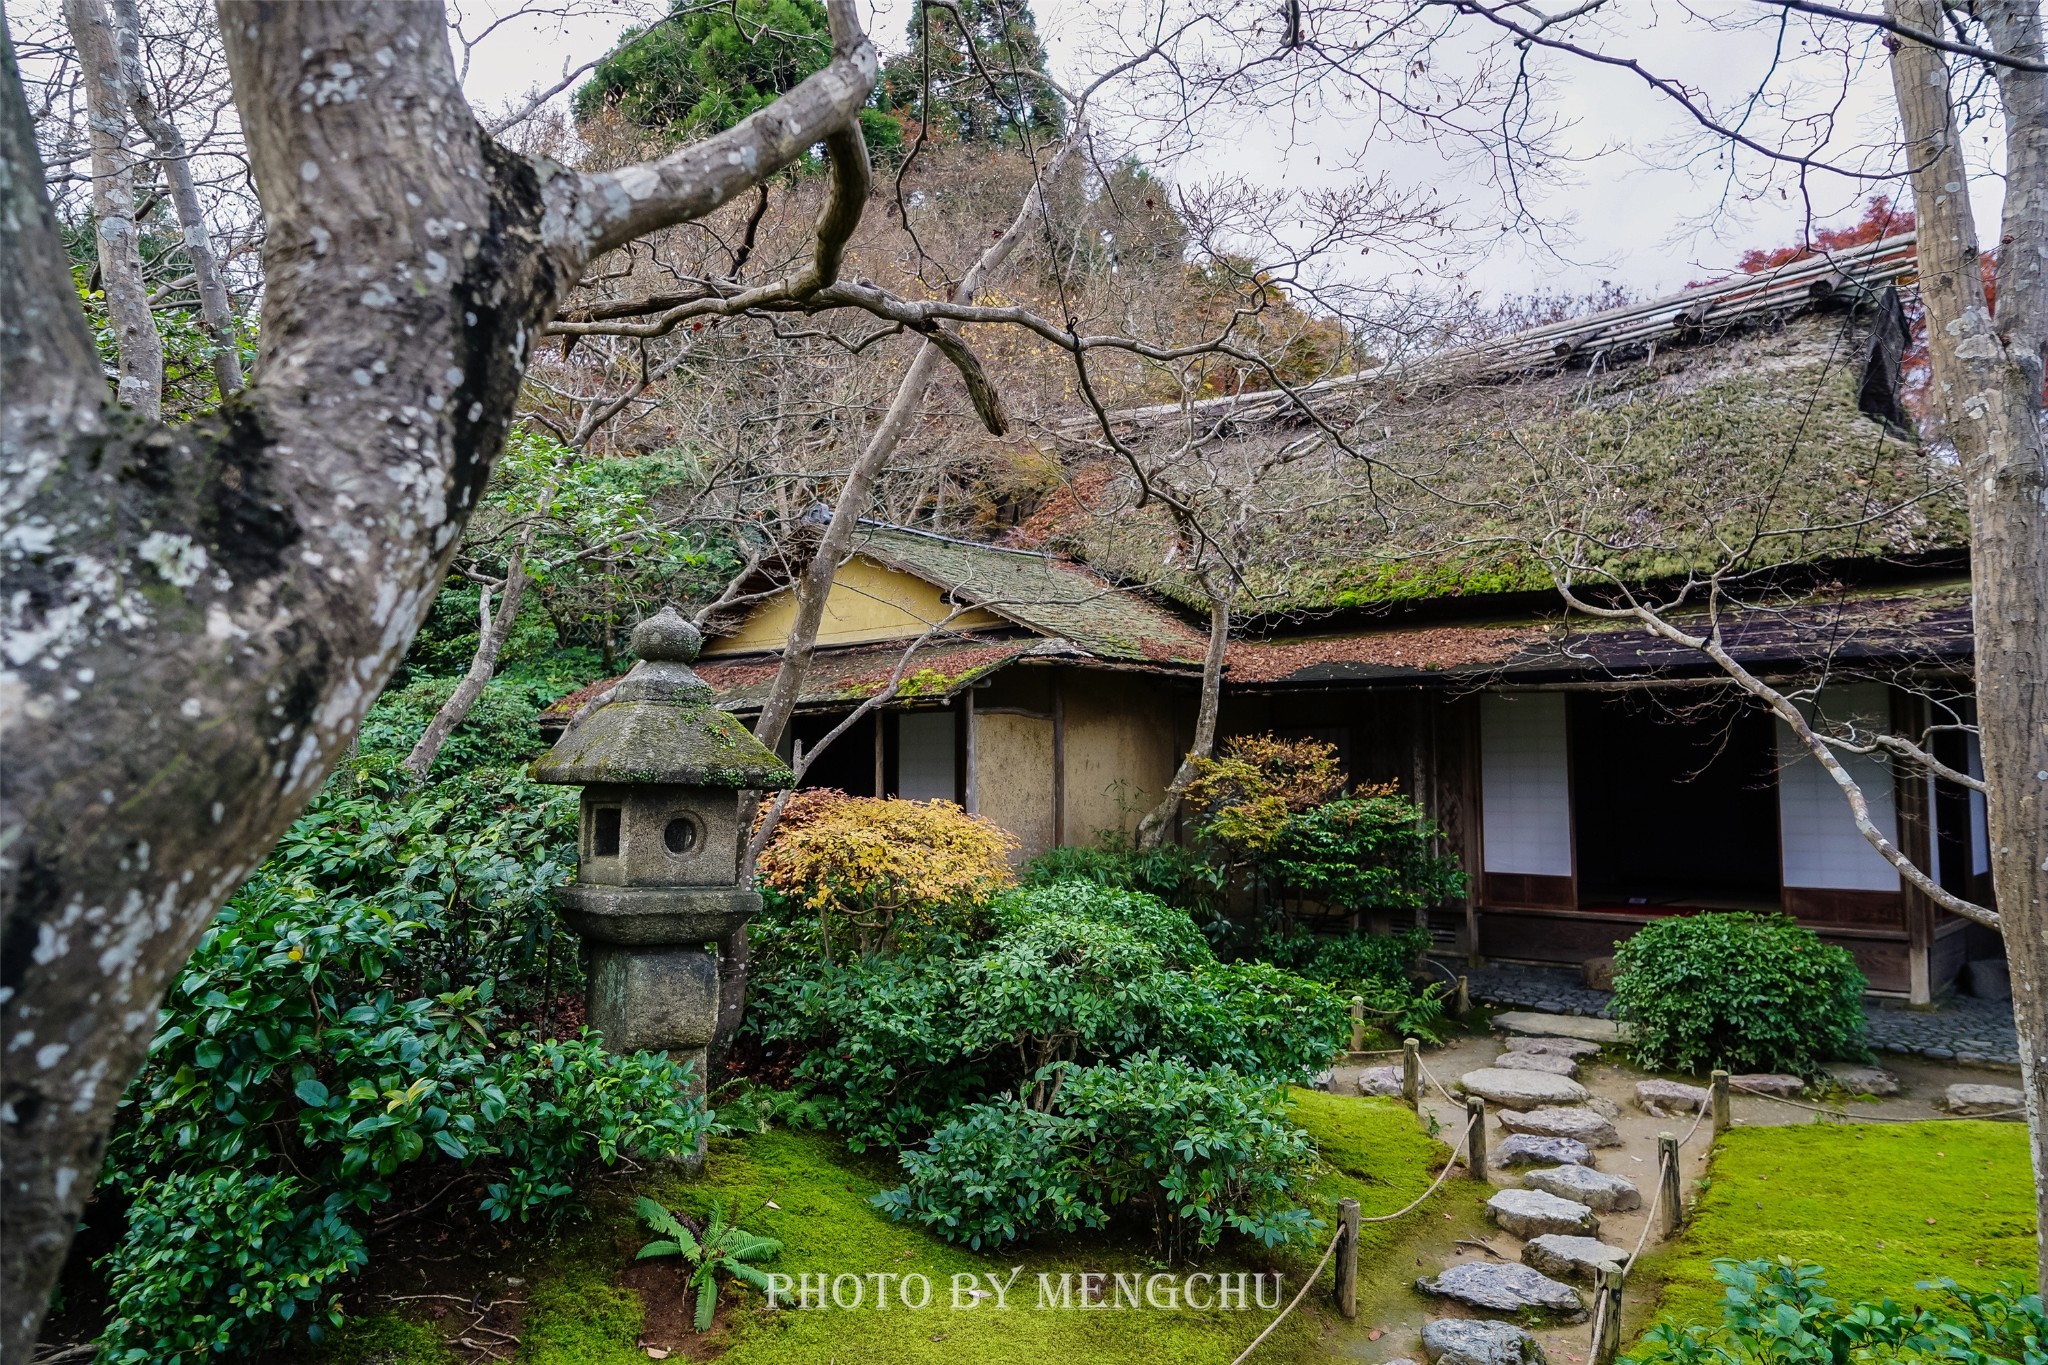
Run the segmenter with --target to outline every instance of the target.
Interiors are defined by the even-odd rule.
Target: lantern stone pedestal
[[[612,1052],[661,1051],[693,1067],[692,1091],[701,1098],[720,1001],[715,945],[737,931],[760,907],[759,895],[738,885],[742,838],[740,792],[788,787],[791,771],[730,715],[711,706],[713,692],[689,667],[701,640],[695,627],[667,608],[634,629],[632,647],[642,660],[531,767],[535,781],[582,785],[578,877],[555,894],[564,919],[589,947],[586,1005],[588,1023]]]

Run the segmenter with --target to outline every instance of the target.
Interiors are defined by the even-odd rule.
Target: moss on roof
[[[1089,569],[1057,555],[982,545],[897,528],[863,527],[858,544],[860,553],[943,586],[959,599],[983,607],[1040,634],[1061,638],[1104,660],[1201,666],[1206,638],[1168,610],[1114,584]]]
[[[1317,415],[1343,436],[1263,477],[1242,607],[1268,613],[1549,588],[1552,581],[1536,546],[1569,542],[1588,563],[1636,582],[1707,569],[1736,548],[1757,568],[1821,558],[1899,558],[1966,545],[1967,527],[1953,465],[1862,413],[1857,399],[1870,341],[1860,314],[1808,312],[1685,346],[1669,345],[1614,368],[1562,369],[1512,379],[1359,385],[1316,406]],[[1100,483],[1085,514],[1069,513],[1040,535],[1112,574],[1152,582],[1193,603],[1197,595],[1169,570],[1170,529],[1155,509],[1140,509],[1128,477]],[[1225,421],[1205,458],[1229,473],[1320,433],[1297,409],[1234,427]],[[1133,437],[1163,453],[1189,434],[1162,428]]]

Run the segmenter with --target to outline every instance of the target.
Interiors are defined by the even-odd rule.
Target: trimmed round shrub
[[[1846,949],[1829,945],[1787,915],[1716,912],[1654,921],[1618,947],[1615,957],[1614,1014],[1631,1028],[1629,1048],[1634,1060],[1645,1068],[1698,1074],[1717,1067],[1737,1073],[1780,1072],[1816,1078],[1830,1059],[1868,1057],[1863,1044],[1865,978]]]

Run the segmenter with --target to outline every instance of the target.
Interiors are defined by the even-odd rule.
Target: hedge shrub
[[[1718,912],[1666,918],[1650,923],[1616,948],[1614,1014],[1630,1026],[1630,1055],[1643,1068],[1700,1074],[1717,1067],[1738,1073],[1785,1072],[1816,1079],[1830,1059],[1865,1057],[1863,993],[1867,982],[1847,950],[1824,943],[1816,934],[1785,915]]]

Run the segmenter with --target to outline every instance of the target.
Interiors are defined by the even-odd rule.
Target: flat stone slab
[[[1504,1168],[1529,1166],[1592,1165],[1591,1151],[1585,1143],[1569,1138],[1542,1136],[1524,1133],[1514,1133],[1494,1145],[1492,1153],[1494,1164]]]
[[[1433,1278],[1417,1279],[1416,1288],[1424,1294],[1449,1299],[1480,1310],[1512,1314],[1537,1311],[1567,1323],[1583,1322],[1588,1314],[1579,1292],[1523,1264],[1470,1262],[1453,1265]]]
[[[1661,1117],[1693,1114],[1706,1107],[1711,1101],[1710,1092],[1704,1088],[1670,1080],[1651,1079],[1636,1083],[1635,1094],[1638,1104],[1651,1115]]]
[[[1803,1078],[1793,1075],[1773,1073],[1730,1075],[1729,1082],[1731,1090],[1737,1093],[1761,1094],[1785,1098],[1796,1098],[1805,1091],[1807,1084]]]
[[[1548,1233],[1574,1234],[1598,1231],[1599,1222],[1592,1209],[1584,1204],[1535,1189],[1509,1189],[1499,1191],[1486,1202],[1488,1214],[1498,1226],[1515,1235],[1526,1239]]]
[[[1579,1073],[1578,1063],[1570,1057],[1510,1050],[1501,1054],[1493,1063],[1494,1069],[1523,1070],[1576,1079]]]
[[[1612,1147],[1622,1145],[1622,1141],[1612,1121],[1588,1108],[1545,1107],[1526,1111],[1504,1110],[1498,1116],[1501,1127],[1511,1133],[1523,1133],[1537,1136],[1570,1138],[1589,1147]]]
[[[1948,1086],[1944,1095],[1944,1106],[1950,1113],[1967,1116],[1982,1116],[2024,1109],[2025,1095],[2019,1088],[1985,1084],[1960,1083]]]
[[[1403,1091],[1403,1077],[1400,1067],[1381,1066],[1364,1069],[1357,1082],[1360,1093],[1367,1096],[1384,1097],[1400,1097]]]
[[[1619,1268],[1627,1261],[1628,1251],[1589,1237],[1560,1234],[1544,1234],[1531,1239],[1523,1248],[1521,1258],[1524,1264],[1550,1276],[1589,1283],[1596,1281],[1599,1271],[1610,1266]]]
[[[1836,1085],[1852,1095],[1866,1094],[1879,1097],[1895,1096],[1901,1093],[1901,1086],[1897,1077],[1889,1072],[1873,1066],[1830,1067],[1829,1074]]]
[[[1571,1038],[1605,1045],[1622,1041],[1625,1036],[1625,1028],[1617,1021],[1595,1017],[1519,1011],[1509,1011],[1493,1016],[1492,1026],[1509,1032],[1540,1036]]]
[[[1575,1038],[1567,1038],[1532,1036],[1516,1036],[1507,1044],[1515,1052],[1561,1056],[1579,1059],[1596,1056],[1602,1051],[1599,1043]]]
[[[1422,1344],[1432,1365],[1547,1365],[1543,1350],[1535,1337],[1521,1328],[1507,1322],[1453,1318],[1428,1321],[1422,1328]]]
[[[1601,1172],[1582,1164],[1568,1164],[1547,1168],[1530,1170],[1523,1176],[1524,1186],[1585,1205],[1597,1212],[1629,1211],[1642,1207],[1641,1193],[1634,1184],[1622,1176]]]
[[[1529,1109],[1552,1105],[1578,1104],[1589,1098],[1590,1093],[1573,1080],[1540,1072],[1513,1070],[1491,1067],[1465,1073],[1458,1083],[1465,1093],[1478,1096],[1491,1104],[1514,1109]]]

